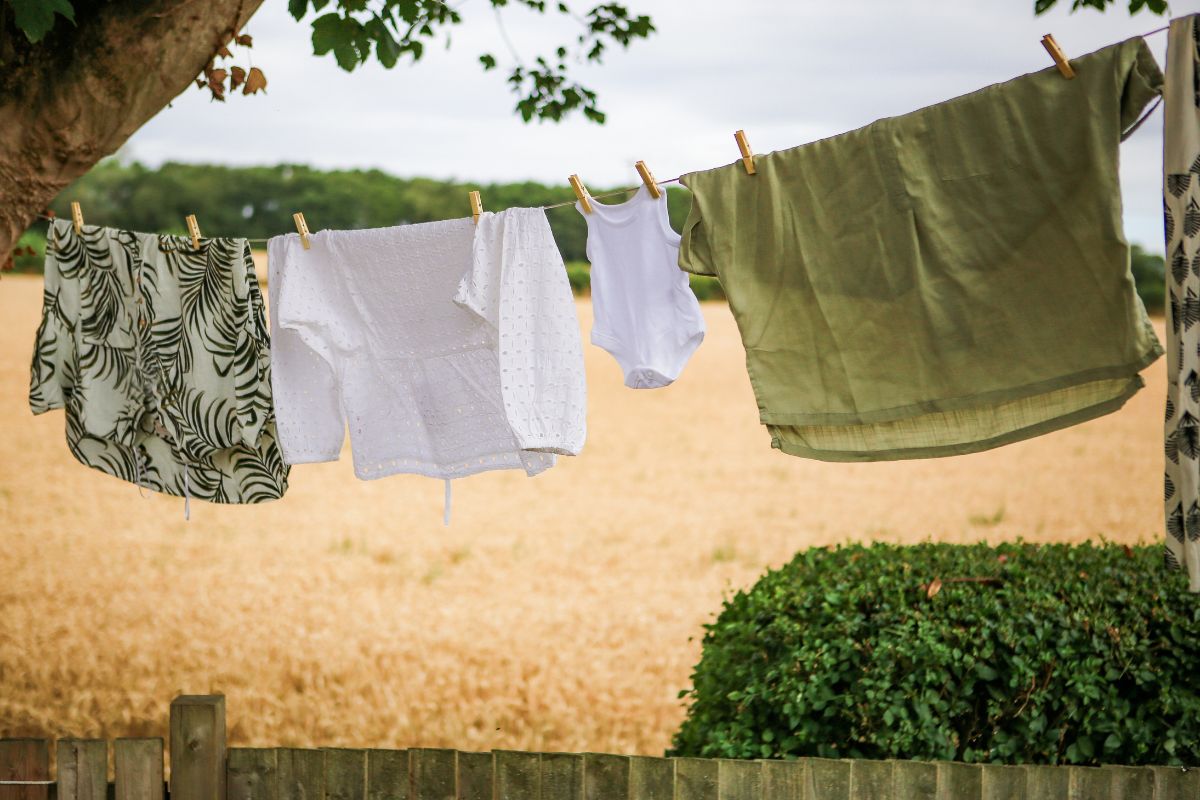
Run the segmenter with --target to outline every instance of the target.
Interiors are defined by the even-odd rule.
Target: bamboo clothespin
[[[199,249],[201,235],[196,216],[193,213],[185,218],[188,231],[192,241],[192,245],[194,249]]]
[[[479,191],[469,191],[469,197],[474,224],[478,224],[479,218],[483,211],[480,193]]]
[[[735,139],[738,145],[741,155],[743,163],[748,174],[752,175],[756,174],[753,151],[750,148],[743,130],[738,130],[735,134]]]
[[[1042,38],[1041,42],[1054,61],[1060,72],[1065,79],[1072,79],[1077,75],[1052,34],[1047,34]]]
[[[662,193],[653,176],[643,161],[636,161],[635,167],[653,198],[658,199]]]
[[[72,201],[70,204],[72,218],[76,234],[81,234],[84,223],[81,207],[79,202]]]
[[[309,236],[310,232],[304,216],[302,212],[294,212],[293,217],[297,231],[300,237],[304,251],[310,249]]]
[[[577,174],[572,174],[569,178],[569,182],[573,189],[582,208],[585,213],[592,213],[592,206],[590,200],[590,196],[580,180]]]

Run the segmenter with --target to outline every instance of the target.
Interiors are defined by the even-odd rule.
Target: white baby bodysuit
[[[591,342],[612,354],[623,369],[626,386],[633,388],[658,388],[672,384],[703,339],[706,328],[697,299],[690,288],[687,275],[677,267],[680,238],[669,226],[665,191],[655,200],[644,186],[626,203],[609,205],[591,201],[592,213],[586,213],[576,204],[588,225],[587,253],[591,266],[591,286],[594,314]]]
[[[585,439],[586,394],[580,338],[573,299],[562,262],[542,209],[514,209],[481,216],[477,227],[469,218],[360,231],[323,231],[310,235],[311,250],[303,250],[296,233],[269,241],[273,377],[280,446],[287,464],[337,460],[348,423],[356,475],[363,480],[407,472],[449,479],[493,469],[521,468],[532,476],[554,465],[555,454],[578,454]]]

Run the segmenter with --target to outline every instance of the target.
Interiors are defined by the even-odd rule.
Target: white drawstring
[[[184,515],[185,521],[190,521],[190,502],[189,479],[189,474],[186,465],[184,467],[184,494],[185,498]]]
[[[136,470],[136,483],[140,496],[144,499],[148,499],[149,496],[143,491],[143,476],[142,455],[141,450],[135,446],[134,450]]]
[[[444,526],[449,526],[451,515],[451,504],[452,498],[451,483],[451,479],[445,479],[444,504],[444,513],[443,518]]]

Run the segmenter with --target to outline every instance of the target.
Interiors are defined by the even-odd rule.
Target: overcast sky
[[[264,70],[270,83],[266,96],[234,96],[225,104],[211,102],[206,92],[191,88],[134,136],[123,155],[154,165],[167,160],[235,164],[306,163],[325,168],[377,167],[394,174],[483,182],[528,179],[560,183],[577,171],[588,185],[607,186],[638,182],[632,164],[643,158],[659,179],[736,160],[733,131],[743,128],[757,153],[787,148],[934,103],[1049,65],[1039,37],[1050,31],[1070,56],[1163,26],[1166,20],[1144,13],[1130,17],[1121,0],[1107,13],[1059,10],[1035,19],[1030,0],[626,0],[631,9],[652,15],[659,32],[627,51],[609,53],[603,66],[581,68],[577,74],[598,92],[609,122],[601,127],[576,118],[564,123],[522,124],[503,79],[512,59],[487,0],[467,0],[459,5],[466,21],[453,30],[451,48],[431,47],[422,63],[385,70],[374,63],[349,75],[330,58],[312,56],[308,21],[297,23],[287,14],[285,0],[268,0],[244,30],[254,36],[251,62]],[[1128,237],[1161,253],[1161,110],[1122,148],[1122,175]],[[572,26],[512,7],[503,11],[503,25],[517,55],[526,61],[573,36]],[[483,52],[496,53],[502,68],[484,74],[476,58]],[[1200,0],[1172,2],[1175,15],[1200,11]],[[1161,32],[1147,39],[1162,63],[1167,36]]]

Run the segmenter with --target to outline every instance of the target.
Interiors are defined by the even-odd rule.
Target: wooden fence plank
[[[1070,787],[1070,777],[1069,770],[1064,767],[1037,765],[1025,765],[1020,767],[1026,774],[1026,797],[1030,800],[1061,800],[1068,796]]]
[[[1150,800],[1154,798],[1155,786],[1155,777],[1153,771],[1147,767],[1115,766],[1106,766],[1101,769],[1110,774],[1110,782],[1109,797],[1113,800]]]
[[[325,753],[318,749],[278,748],[276,752],[276,764],[277,770],[276,783],[278,800],[325,800]]]
[[[1067,796],[1072,800],[1108,800],[1111,776],[1102,770],[1094,767],[1067,767],[1069,778],[1069,787]]]
[[[227,752],[227,777],[226,781],[228,800],[278,800],[277,776],[277,751],[272,748],[229,748]]]
[[[881,760],[870,760],[861,759],[852,761],[850,773],[850,796],[856,800],[892,800],[893,767],[892,762]]]
[[[716,760],[705,758],[676,758],[676,791],[675,800],[718,800],[719,790],[718,764]]]
[[[56,769],[58,800],[107,800],[107,741],[102,739],[59,739],[57,745]]]
[[[629,800],[629,758],[625,756],[588,753],[584,755],[584,800]]]
[[[760,800],[762,793],[761,783],[762,769],[760,762],[739,760],[719,759],[718,764],[718,796],[720,800]]]
[[[495,800],[537,800],[540,796],[540,761],[538,753],[502,750],[493,751],[494,769]]]
[[[630,761],[629,784],[630,800],[673,800],[674,790],[674,763],[668,758],[633,756]]]
[[[334,748],[323,748],[324,760],[325,800],[365,800],[366,792],[366,773],[367,751],[362,749]]]
[[[981,779],[983,800],[1024,800],[1028,794],[1027,785],[1027,771],[1019,766],[993,765],[984,765]]]
[[[0,780],[50,780],[49,765],[49,742],[43,739],[21,738],[0,739]],[[34,786],[0,786],[0,800],[48,800],[50,785],[36,785]]]
[[[937,797],[938,776],[937,765],[931,762],[898,760],[893,762],[893,784],[896,800],[924,800]]]
[[[115,800],[164,800],[164,739],[157,738],[117,738],[114,743],[114,766]]]
[[[407,750],[381,749],[370,749],[366,751],[367,765],[366,794],[367,800],[409,800],[410,792],[409,757]]]
[[[762,796],[764,800],[807,800],[808,768],[808,759],[796,760],[763,760],[762,765]]]
[[[456,800],[457,755],[455,750],[418,748],[410,750],[410,775],[412,800]]]
[[[979,800],[982,796],[982,771],[979,765],[951,762],[937,762],[938,778],[938,800]]]
[[[171,800],[226,800],[226,744],[225,697],[220,695],[184,695],[172,701],[170,711],[170,778]]]
[[[810,778],[809,793],[811,800],[847,800],[850,796],[849,792],[850,772],[850,762],[846,760],[840,760],[820,758],[811,758],[809,762],[809,774]]]
[[[1195,800],[1200,797],[1200,769],[1196,768],[1166,767],[1151,767],[1155,777],[1155,800]]]
[[[494,800],[494,759],[491,752],[461,752],[457,752],[457,800]]]
[[[541,779],[541,800],[584,800],[584,757],[578,754],[566,753],[543,753],[540,760]]]

